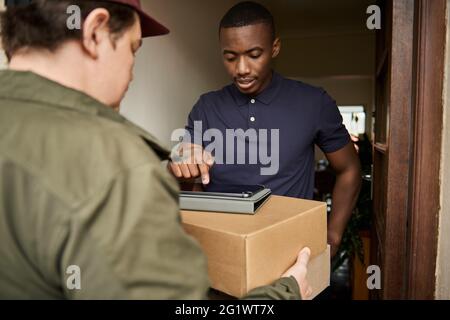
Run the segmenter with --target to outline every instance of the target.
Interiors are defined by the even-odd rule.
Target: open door
[[[406,234],[408,199],[408,181],[410,161],[410,146],[412,75],[412,61],[414,6],[413,1],[384,1],[380,3],[382,19],[382,28],[377,34],[376,103],[374,131],[374,170],[373,174],[374,198],[374,212],[372,240],[372,263],[381,267],[381,291],[372,291],[374,298],[396,299],[402,298],[403,278],[406,260]]]
[[[439,173],[441,146],[442,110],[442,91],[444,64],[446,0],[387,0],[379,3],[382,12],[382,28],[377,35],[376,102],[374,140],[374,200],[374,213],[372,239],[371,264],[381,266],[381,290],[372,290],[371,299],[432,299],[434,295],[437,236],[437,218],[439,207]]]

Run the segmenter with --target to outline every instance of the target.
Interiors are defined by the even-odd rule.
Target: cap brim
[[[142,38],[157,36],[164,35],[168,34],[171,31],[164,26],[148,15],[144,12],[140,10],[137,10],[139,17],[140,17],[142,33]]]

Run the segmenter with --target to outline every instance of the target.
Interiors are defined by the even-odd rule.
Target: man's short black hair
[[[260,4],[252,1],[244,1],[237,4],[230,9],[225,15],[222,19],[220,23],[220,29],[224,28],[228,28],[241,27],[263,23],[269,26],[272,33],[272,37],[274,41],[276,36],[275,25],[273,16],[267,8]]]

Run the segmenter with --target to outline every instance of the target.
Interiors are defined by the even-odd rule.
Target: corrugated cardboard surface
[[[309,261],[308,267],[307,280],[312,289],[312,295],[306,300],[312,300],[330,285],[331,263],[330,250],[330,246],[328,246],[324,253],[313,259]]]
[[[326,233],[327,228],[326,213],[326,203],[276,196],[272,196],[256,215],[246,215],[219,213],[182,211],[182,219],[185,230],[195,238],[201,245],[208,259],[208,271],[213,288],[236,297],[242,297],[250,290],[259,286],[269,284],[280,277],[295,261],[299,250],[306,245],[312,250],[312,259],[324,253],[327,248]],[[329,281],[329,274],[324,281]]]

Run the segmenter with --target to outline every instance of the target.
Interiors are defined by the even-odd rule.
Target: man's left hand
[[[327,233],[328,243],[331,247],[331,258],[333,258],[337,253],[339,249],[341,242],[341,236],[339,233],[329,229]]]

